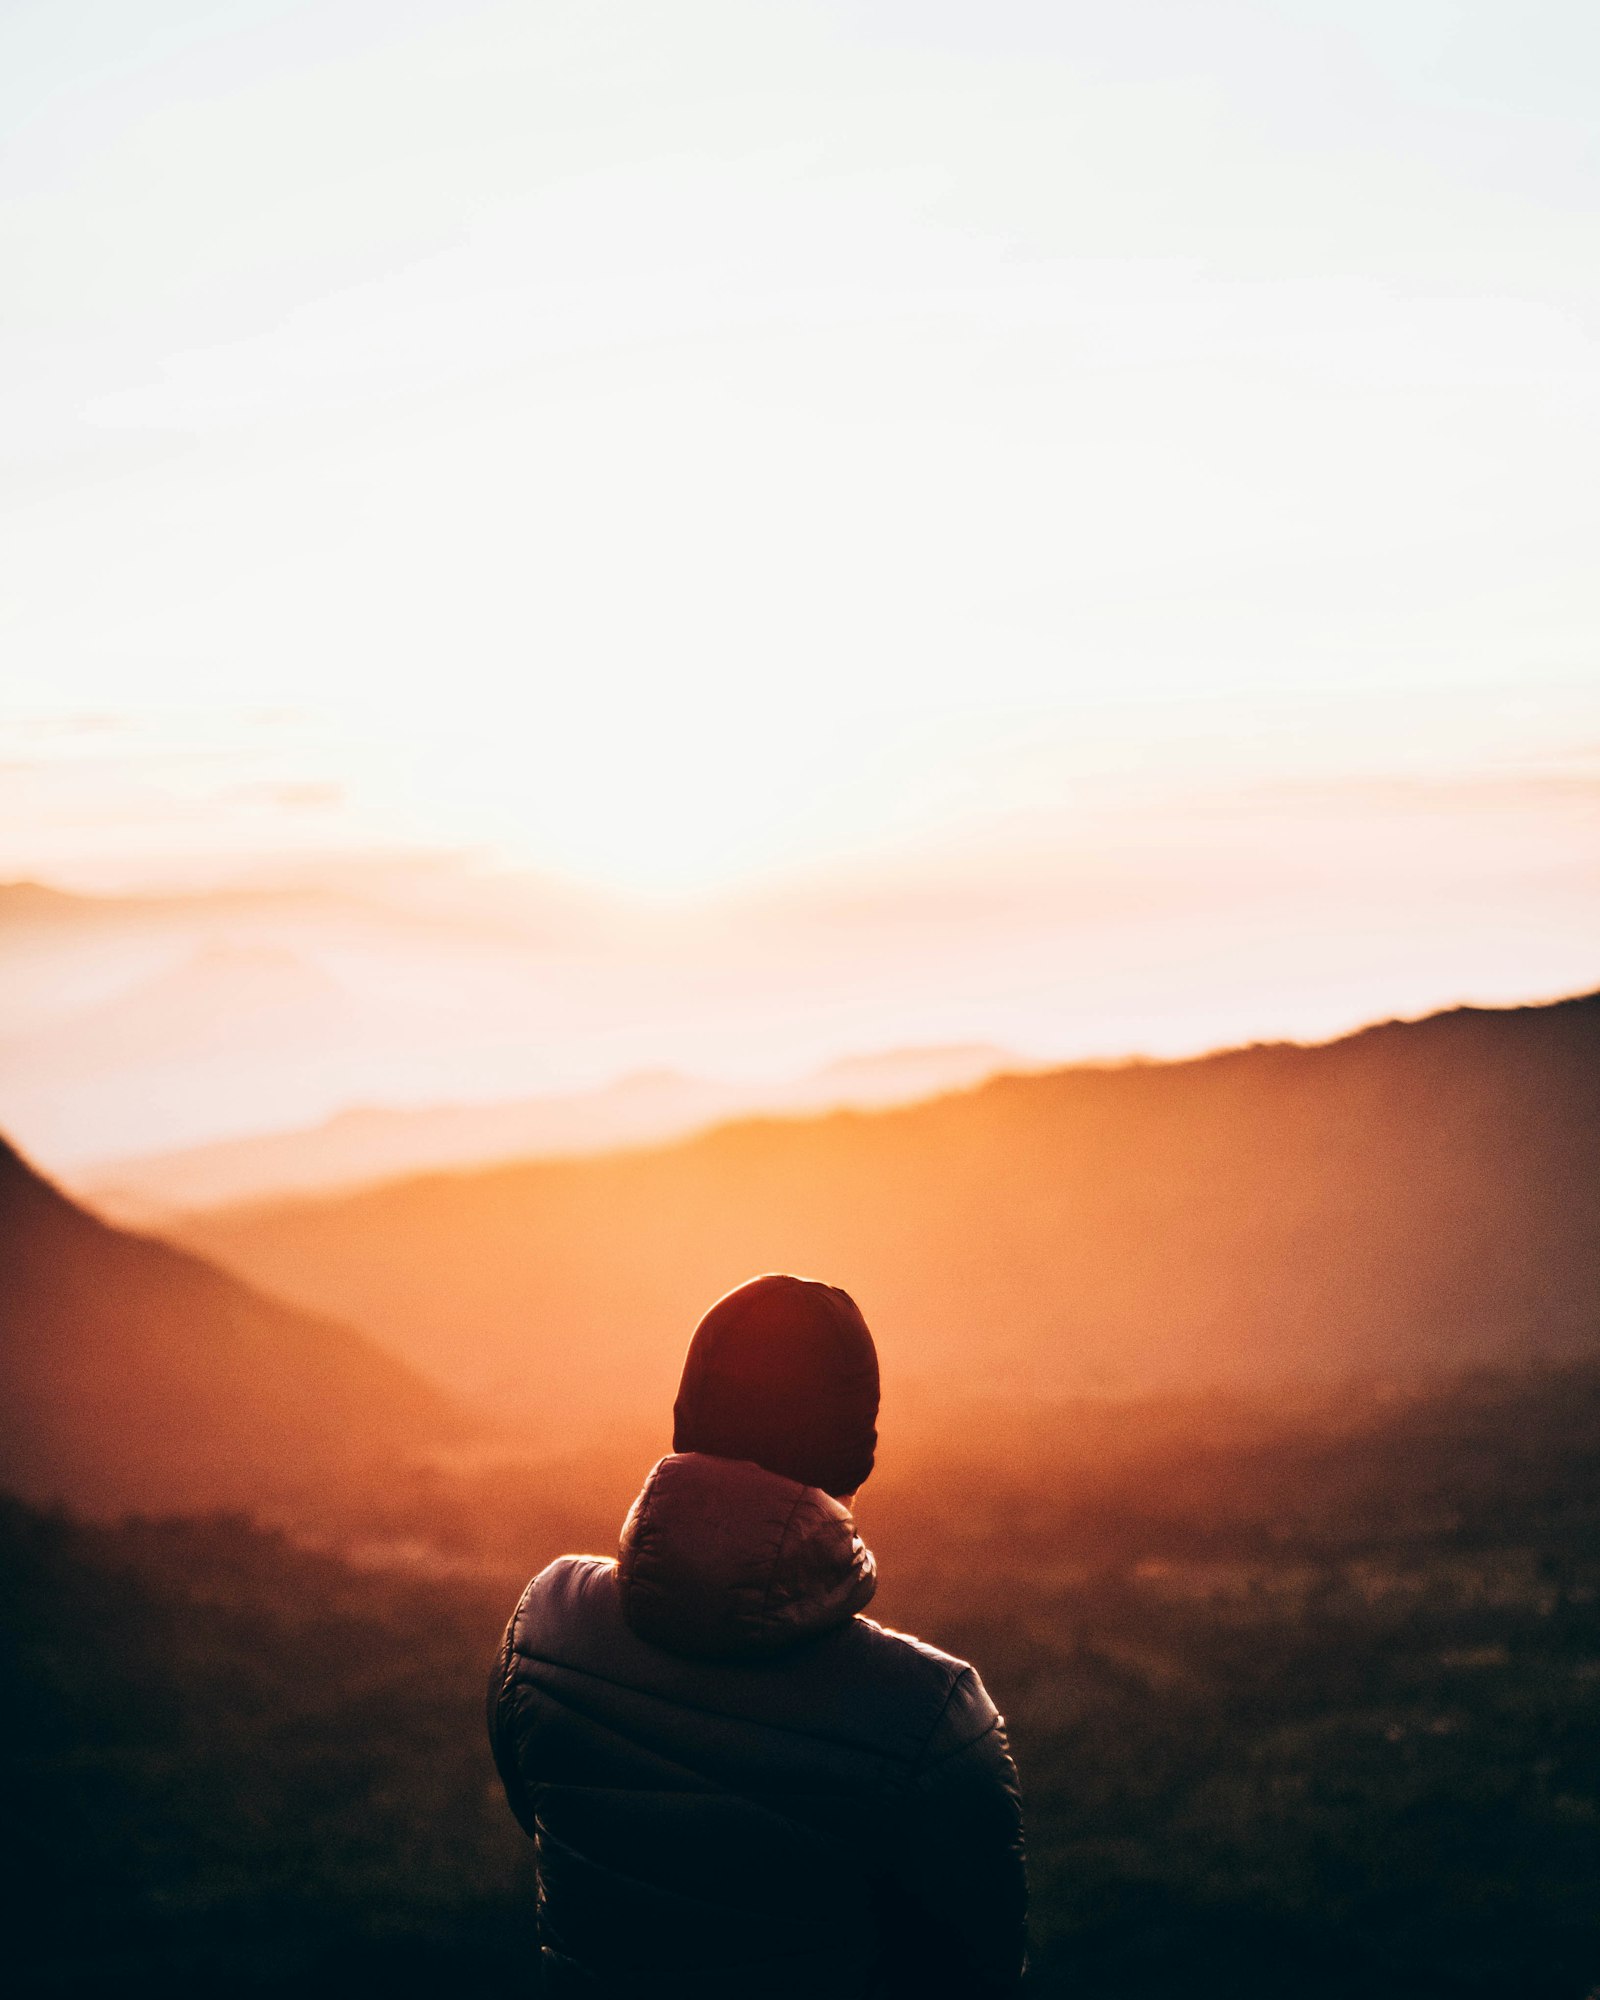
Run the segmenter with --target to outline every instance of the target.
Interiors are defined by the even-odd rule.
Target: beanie
[[[701,1320],[688,1349],[675,1406],[674,1450],[756,1462],[768,1470],[837,1496],[852,1492],[865,1480],[874,1463],[880,1376],[873,1339],[859,1310],[847,1292],[784,1273],[753,1278],[721,1298]]]

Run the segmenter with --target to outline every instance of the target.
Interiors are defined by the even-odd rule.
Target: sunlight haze
[[[1600,784],[1597,175],[1591,108],[1600,16],[1578,4],[857,5],[67,4],[14,6],[0,26],[6,561],[0,875],[117,894],[310,879],[397,865],[532,882],[648,929],[663,911],[732,927],[804,902],[810,943],[855,991],[794,1029],[759,948],[738,968],[735,1040],[702,1022],[723,1070],[969,1035],[1055,1056],[1200,1046],[1212,1035],[1327,1032],[1382,1012],[1552,993],[1595,981]],[[593,1010],[569,983],[558,1047],[440,1085],[486,1093],[707,1056],[662,1020],[577,1052]],[[887,895],[896,911],[942,909],[940,946],[872,973],[844,912]],[[404,1062],[386,1082],[325,1079],[315,1102],[426,1094]]]

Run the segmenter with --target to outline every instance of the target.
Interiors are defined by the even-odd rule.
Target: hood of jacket
[[[769,1656],[845,1622],[869,1602],[877,1586],[874,1558],[858,1536],[849,1508],[828,1494],[747,1462],[679,1452],[657,1462],[629,1513],[622,1531],[618,1570],[623,1616],[639,1637],[678,1654],[701,1659],[755,1659]]]

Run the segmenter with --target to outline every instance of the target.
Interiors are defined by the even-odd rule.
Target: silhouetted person
[[[716,1303],[693,1335],[675,1407],[674,1453],[655,1465],[625,1521],[618,1560],[563,1556],[531,1581],[512,1617],[490,1684],[488,1727],[511,1808],[537,1845],[540,1958],[546,1994],[701,1995],[707,2000],[1012,1994],[1022,1974],[1025,1899],[1019,1790],[1001,1721],[976,1672],[962,1661],[862,1617],[877,1577],[847,1505],[874,1465],[879,1386],[876,1352],[861,1313],[844,1291],[787,1275],[754,1278]]]

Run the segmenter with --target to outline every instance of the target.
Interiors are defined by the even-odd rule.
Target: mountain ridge
[[[0,1485],[37,1502],[66,1502],[90,1510],[294,1505],[335,1491],[373,1468],[420,1460],[472,1437],[477,1426],[457,1402],[354,1328],[285,1305],[191,1251],[116,1228],[75,1204],[0,1137],[0,1410]]]
[[[806,1075],[762,1086],[713,1080],[667,1069],[633,1071],[595,1088],[497,1100],[402,1107],[349,1106],[314,1126],[216,1141],[92,1165],[71,1174],[74,1189],[95,1208],[136,1226],[160,1227],[185,1212],[359,1188],[439,1170],[475,1170],[532,1158],[562,1158],[662,1145],[743,1117],[806,1116],[835,1109],[907,1102],[964,1089],[1004,1070],[1026,1068],[1021,1059],[990,1044],[952,1044],[842,1058]]]
[[[1263,1043],[1180,1062],[1085,1066],[1004,1078],[911,1109],[737,1122],[677,1144],[609,1156],[414,1177],[345,1197],[264,1205],[187,1219],[180,1237],[268,1286],[371,1329],[420,1366],[445,1355],[452,1384],[560,1433],[667,1407],[684,1339],[709,1300],[757,1269],[811,1270],[858,1293],[902,1408],[961,1399],[974,1374],[1002,1395],[1121,1394],[1412,1374],[1588,1353],[1600,1335],[1600,1243],[1593,1221],[1600,1176],[1600,993],[1543,1005],[1456,1009],[1318,1044]]]

